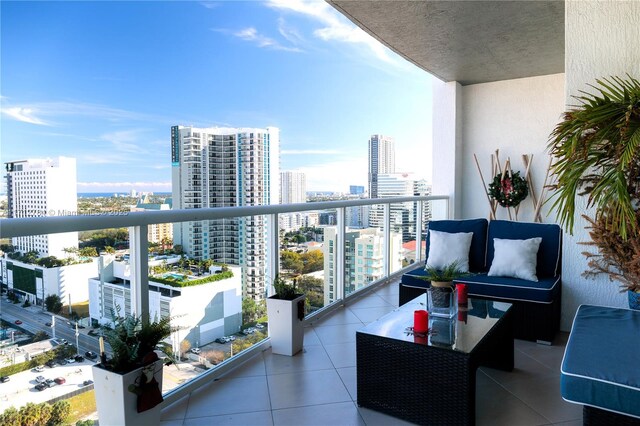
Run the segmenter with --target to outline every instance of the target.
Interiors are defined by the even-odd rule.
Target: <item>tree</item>
[[[306,274],[312,272],[319,271],[323,270],[324,266],[324,259],[323,252],[319,250],[314,250],[308,252],[301,255],[301,259],[304,265],[301,273]]]
[[[68,401],[64,400],[61,400],[54,403],[52,407],[51,417],[47,425],[57,425],[64,424],[70,413],[70,405]]]
[[[312,310],[316,310],[324,306],[324,282],[322,279],[316,278],[309,276],[301,276],[298,281],[298,285],[306,296],[306,299],[312,309]]]
[[[300,273],[303,271],[304,265],[300,255],[292,251],[285,250],[281,252],[281,265],[282,269],[294,271],[296,273]]]
[[[20,408],[19,413],[20,418],[22,426],[35,426],[44,423],[40,421],[41,419],[41,405],[30,402],[24,406]]]
[[[8,407],[0,416],[0,423],[4,426],[21,426],[20,415],[19,411],[14,407]]]
[[[43,331],[38,331],[33,335],[32,340],[32,342],[36,342],[48,339],[48,337],[49,337],[47,333]]]
[[[183,355],[187,353],[191,348],[192,347],[190,342],[189,341],[185,339],[180,344],[180,349]]]
[[[113,254],[115,253],[115,249],[111,246],[105,246],[104,251],[109,254]]]
[[[95,247],[85,247],[81,249],[78,252],[81,257],[97,257],[98,255],[97,251]]]
[[[45,299],[45,306],[47,310],[48,311],[57,314],[61,312],[63,307],[62,301],[58,295],[52,295],[54,294],[47,296]]]

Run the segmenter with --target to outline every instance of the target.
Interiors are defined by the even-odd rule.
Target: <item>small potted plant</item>
[[[172,350],[169,344],[163,341],[178,328],[171,326],[171,318],[167,317],[152,321],[129,315],[122,317],[114,315],[114,328],[103,333],[112,350],[112,355],[107,359],[102,338],[100,340],[100,363],[93,366],[94,388],[99,419],[101,424],[118,424],[155,425],[159,424],[161,411],[158,404],[163,401],[161,390],[163,361],[158,356],[156,350],[163,352],[171,359]]]
[[[420,278],[431,282],[430,286],[427,290],[427,304],[428,310],[431,315],[448,317],[449,318],[456,314],[457,310],[457,299],[456,288],[453,282],[456,279],[468,275],[468,273],[461,270],[457,261],[447,264],[441,269],[427,266],[425,269],[426,274]]]
[[[301,351],[303,346],[304,332],[303,321],[305,313],[305,295],[298,290],[296,278],[290,283],[277,274],[273,281],[273,285],[275,292],[271,297],[267,298],[267,309],[269,333],[272,349],[272,353],[291,356]]]

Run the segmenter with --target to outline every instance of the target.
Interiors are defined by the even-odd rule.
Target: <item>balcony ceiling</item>
[[[564,1],[388,1],[366,0],[327,0],[331,5],[365,31],[407,60],[444,81],[457,81],[464,85],[558,73],[564,72]]]

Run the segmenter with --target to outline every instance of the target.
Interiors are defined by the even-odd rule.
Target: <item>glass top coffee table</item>
[[[471,298],[467,309],[460,308],[458,314],[451,319],[429,317],[429,334],[413,334],[412,329],[415,309],[425,309],[427,297],[423,294],[356,332],[358,405],[385,413],[414,423],[441,425],[473,425],[475,421],[475,406],[476,370],[481,365],[508,371],[513,370],[513,324],[511,304]]]

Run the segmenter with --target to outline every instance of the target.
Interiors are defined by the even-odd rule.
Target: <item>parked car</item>
[[[10,376],[1,376],[0,378],[0,382],[3,383],[10,381]]]
[[[97,359],[98,355],[94,352],[90,351],[86,351],[88,352],[85,352],[85,357],[89,359],[93,360]]]
[[[43,372],[44,370],[44,365],[39,365],[34,368],[34,370],[37,372]]]
[[[15,320],[14,323],[18,325],[21,325],[22,323],[22,321],[20,320]]]
[[[74,358],[75,362],[83,362],[85,358],[80,355],[76,355]]]
[[[215,342],[222,344],[226,343],[229,341],[225,338],[227,337],[220,337],[216,339],[215,338]]]
[[[47,322],[46,321],[45,326],[50,327],[52,326],[52,323],[51,322]]]
[[[61,385],[65,383],[67,381],[62,377],[58,377],[54,379],[55,383]]]
[[[255,328],[259,329],[260,330],[264,329],[265,327],[265,325],[263,324],[256,324]]]
[[[71,358],[67,358],[66,361],[68,364],[75,363],[75,358],[69,357]]]
[[[57,362],[54,360],[50,360],[46,362],[45,365],[50,368],[55,368],[53,367],[57,366]]]
[[[44,383],[46,380],[44,376],[37,376],[36,379],[35,379],[37,383]]]
[[[195,354],[199,354],[201,352],[200,348],[196,348],[198,347],[194,348],[191,348],[190,351],[191,352]]]
[[[60,359],[57,361],[59,365],[66,365],[67,363],[66,359]]]
[[[44,384],[48,387],[52,387],[56,385],[56,383],[54,379],[46,379],[46,382]]]
[[[86,386],[90,385],[94,383],[92,380],[87,380],[83,381],[82,385],[85,386]]]
[[[47,383],[39,383],[33,388],[38,391],[42,391],[49,387],[45,384]]]
[[[230,335],[232,336],[226,336],[227,341],[230,342],[234,341],[236,340],[236,336]]]

